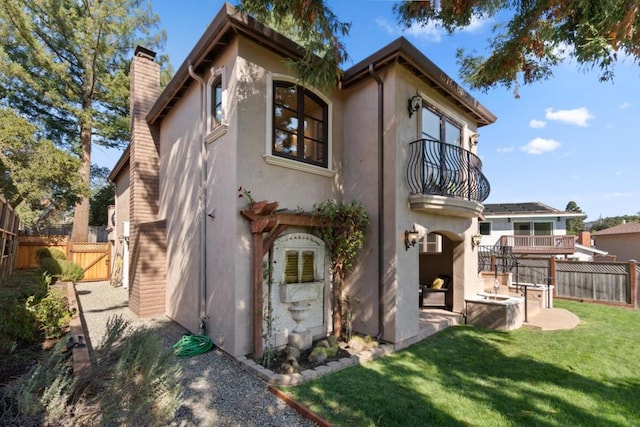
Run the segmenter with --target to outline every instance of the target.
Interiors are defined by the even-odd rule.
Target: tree
[[[586,214],[585,216],[577,218],[570,218],[566,220],[566,230],[567,234],[578,235],[580,231],[584,230],[584,219],[586,218]],[[581,209],[575,201],[569,201],[564,211],[578,213],[583,213]]]
[[[500,85],[517,88],[520,83],[527,84],[552,77],[552,68],[567,56],[571,57],[581,66],[587,68],[600,67],[600,80],[612,80],[614,76],[614,66],[619,56],[629,56],[637,63],[640,57],[640,2],[636,0],[569,1],[525,0],[478,0],[464,1],[405,1],[393,7],[402,22],[407,26],[437,23],[450,33],[468,26],[478,19],[507,18],[507,23],[494,26],[494,37],[490,40],[486,57],[458,51],[458,61],[464,81],[472,87],[485,90]]]
[[[0,191],[20,216],[21,225],[28,228],[46,225],[53,216],[68,211],[78,201],[78,195],[88,194],[88,190],[79,173],[80,162],[78,158],[58,148],[50,140],[36,138],[36,127],[10,110],[0,108]]]
[[[128,140],[128,66],[131,54],[137,43],[152,48],[160,47],[166,37],[163,31],[154,35],[150,32],[157,26],[158,18],[145,0],[4,0],[0,5],[0,37],[3,41],[0,53],[0,102],[16,109],[38,127],[44,136],[71,151],[81,159],[80,173],[85,182],[89,184],[92,142],[109,147],[122,147]],[[87,194],[82,194],[75,208],[72,241],[87,241],[89,207]]]
[[[570,56],[583,68],[600,67],[600,80],[613,80],[614,68],[619,57],[628,56],[638,64],[640,56],[640,0],[569,1],[527,0],[450,0],[412,1],[406,0],[392,7],[403,26],[436,24],[451,34],[474,24],[480,19],[507,20],[495,25],[493,38],[489,40],[486,57],[461,50],[457,54],[460,73],[465,82],[473,88],[487,90],[497,85],[513,88],[517,97],[519,84],[529,84],[552,77],[552,67]],[[339,66],[347,57],[346,50],[339,38],[348,34],[349,24],[340,22],[322,0],[299,0],[284,2],[269,0],[240,0],[240,7],[260,19],[266,16],[273,22],[285,23],[288,30],[284,35],[298,35],[303,46],[320,55],[322,68],[313,69],[313,63],[317,63],[317,58],[306,57],[307,66],[296,67],[301,71],[312,71],[323,74],[318,80],[329,81],[339,73]],[[305,76],[299,72],[300,78],[304,80]]]
[[[106,185],[98,189],[92,196],[90,200],[90,207],[89,224],[95,226],[101,226],[108,225],[108,207],[115,204],[115,186],[111,184],[106,184]]]
[[[288,65],[293,68],[302,83],[324,90],[335,87],[341,75],[340,64],[348,59],[346,48],[339,38],[347,35],[351,24],[339,21],[335,15],[323,0],[290,0],[286,1],[270,0],[239,0],[239,10],[255,17],[298,43],[305,48],[307,53],[303,59],[288,61]]]
[[[353,262],[360,249],[363,247],[366,229],[369,223],[369,219],[363,206],[358,202],[345,203],[328,200],[313,206],[313,214],[322,218],[325,224],[317,229],[326,245],[331,262],[332,288],[333,334],[339,338],[342,333],[343,307],[343,285],[345,276],[353,267]]]

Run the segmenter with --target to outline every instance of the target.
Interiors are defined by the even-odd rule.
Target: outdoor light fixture
[[[479,134],[477,133],[470,135],[469,140],[471,146],[474,146],[478,144]]]
[[[405,247],[408,252],[409,247],[413,247],[418,242],[419,238],[419,232],[415,229],[415,225],[410,231],[405,231],[404,236]]]
[[[411,118],[413,114],[414,113],[420,110],[422,106],[422,98],[418,92],[417,90],[415,95],[409,99],[408,104],[409,117]]]
[[[480,245],[482,239],[482,235],[478,233],[471,236],[471,240],[472,248],[474,248]]]

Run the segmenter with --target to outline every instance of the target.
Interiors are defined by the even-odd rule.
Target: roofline
[[[540,213],[531,212],[525,213],[501,213],[499,214],[483,213],[486,219],[501,218],[526,217],[533,217],[531,216],[540,217],[562,217],[567,218],[582,217],[586,214],[582,213],[564,212],[551,213],[553,212]]]
[[[473,97],[404,37],[400,37],[388,45],[359,62],[344,72],[342,86],[347,87],[369,76],[369,65],[373,65],[374,69],[380,69],[392,63],[399,62],[406,66],[411,67],[416,75],[447,97],[452,98],[454,102],[468,111],[478,120],[478,127],[494,123],[498,119],[495,115]]]
[[[108,175],[107,180],[112,183],[114,183],[120,173],[129,162],[130,158],[130,145],[128,145],[123,152],[121,156],[116,163],[113,168],[110,174]]]
[[[608,252],[603,250],[598,249],[594,247],[590,247],[576,243],[574,244],[575,248],[588,252],[591,252],[595,254],[606,255],[608,255]]]
[[[305,55],[305,51],[301,46],[269,27],[263,24],[251,16],[242,13],[229,3],[225,3],[209,25],[204,33],[190,52],[169,83],[158,98],[147,115],[147,120],[151,125],[160,117],[171,101],[186,84],[191,77],[189,73],[189,67],[198,68],[206,59],[209,54],[221,45],[227,45],[222,41],[230,32],[232,36],[242,33],[257,42],[266,46],[270,49],[292,59],[302,59]]]

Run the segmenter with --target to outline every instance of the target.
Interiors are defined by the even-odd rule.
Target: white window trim
[[[267,82],[266,111],[266,124],[265,153],[263,157],[266,163],[271,165],[283,167],[304,172],[311,173],[327,177],[335,177],[336,171],[332,169],[332,111],[333,107],[332,103],[323,93],[312,87],[306,87],[323,100],[327,105],[328,110],[327,137],[327,168],[318,166],[279,156],[273,155],[272,149],[273,127],[273,84],[274,80],[281,81],[285,81],[297,84],[300,83],[293,77],[288,75],[273,73],[267,73],[266,84]]]
[[[224,66],[216,67],[215,66],[210,68],[210,76],[207,82],[207,89],[206,99],[207,103],[206,108],[206,118],[207,134],[205,137],[205,142],[210,143],[226,134],[228,128],[227,105],[227,77],[226,69]],[[214,94],[213,85],[218,78],[220,76],[222,92],[221,98],[222,118],[221,122],[216,125],[214,119],[212,102]]]

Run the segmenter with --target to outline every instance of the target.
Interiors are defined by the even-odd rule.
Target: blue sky
[[[483,162],[483,170],[491,184],[491,194],[486,203],[539,201],[562,211],[571,199],[593,220],[603,217],[639,213],[640,206],[640,141],[636,134],[640,119],[640,67],[628,59],[616,65],[614,82],[599,83],[597,70],[590,72],[580,71],[574,63],[566,62],[554,69],[554,77],[547,81],[520,88],[520,98],[516,99],[512,91],[499,87],[486,92],[469,92],[499,118],[494,124],[481,128],[478,149]],[[371,0],[330,0],[329,4],[340,20],[353,23],[350,34],[345,40],[350,59],[345,69],[402,35],[454,79],[460,82],[455,56],[457,48],[482,51],[496,21],[478,21],[470,28],[450,37],[436,27],[402,30],[392,12],[393,1]],[[152,0],[153,7],[167,33],[167,41],[164,53],[168,54],[173,65],[177,69],[205,30],[224,2],[217,0]],[[95,147],[93,160],[103,166],[113,167],[120,153]]]

